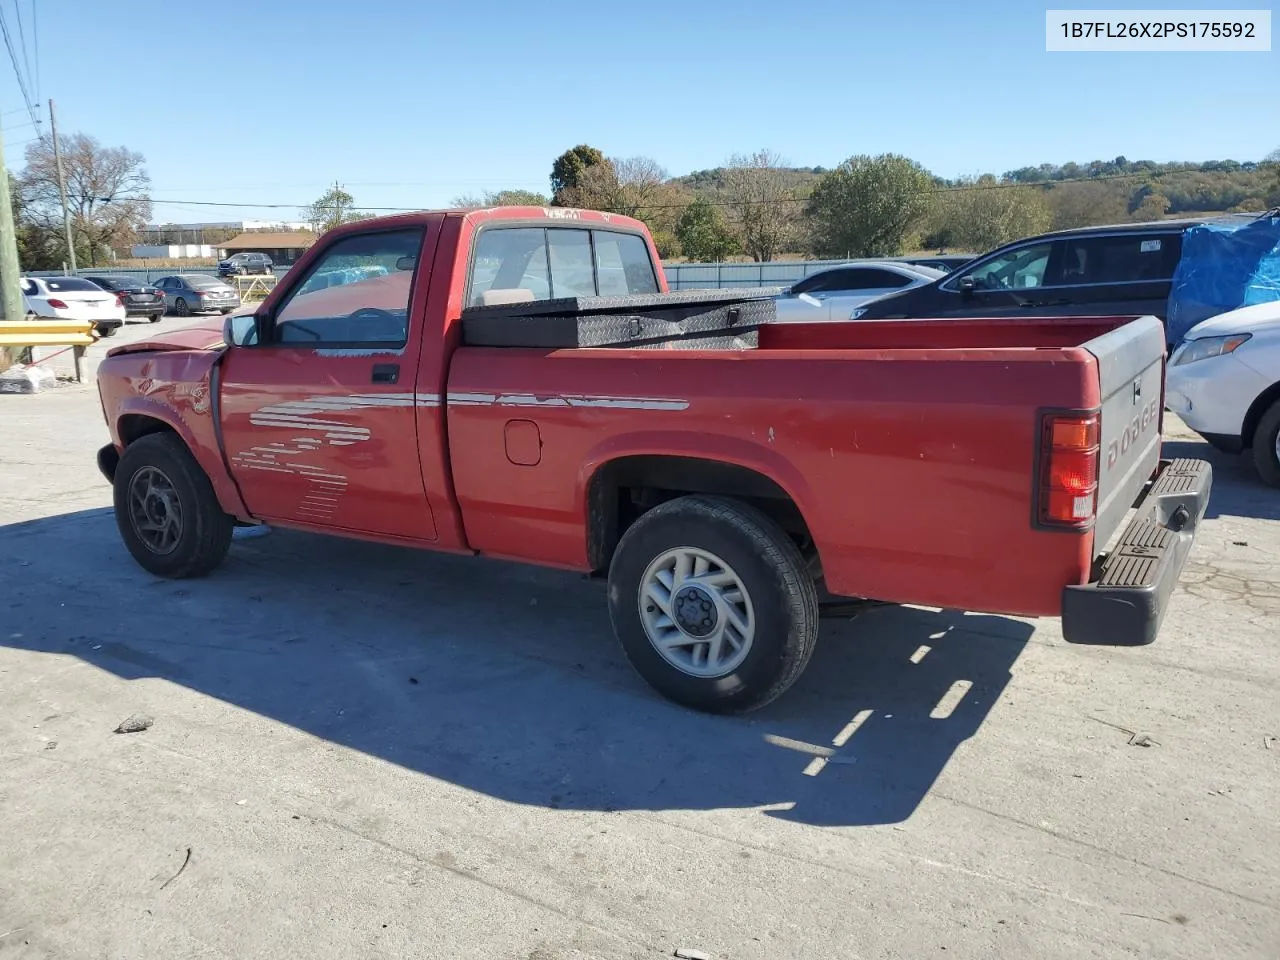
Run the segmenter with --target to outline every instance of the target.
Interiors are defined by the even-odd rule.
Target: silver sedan
[[[777,320],[787,322],[813,322],[823,320],[848,320],[856,308],[881,296],[929,283],[947,274],[941,271],[928,267],[887,261],[865,261],[820,271],[798,282],[777,298]]]
[[[217,311],[225,315],[241,305],[241,300],[235,289],[215,277],[199,274],[178,274],[160,278],[154,285],[164,293],[167,309],[179,316],[189,316],[196,313]]]

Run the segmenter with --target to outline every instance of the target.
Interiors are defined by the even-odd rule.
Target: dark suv
[[[248,252],[250,253],[239,253],[219,262],[217,270],[219,276],[225,276],[256,274],[272,274],[274,265],[272,261],[265,253]]]
[[[871,320],[960,317],[1039,317],[1063,315],[1104,316],[1155,315],[1165,322],[1172,279],[1180,258],[1184,231],[1208,220],[1181,220],[1092,227],[1051,233],[1010,243],[982,256],[934,282],[877,299],[854,311],[852,319]]]

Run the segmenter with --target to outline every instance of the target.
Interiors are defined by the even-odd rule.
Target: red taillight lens
[[[1098,479],[1099,435],[1099,418],[1096,413],[1086,414],[1049,414],[1045,416],[1042,427],[1039,503],[1039,519],[1043,524],[1081,528],[1092,522],[1095,516]]]
[[[50,307],[56,309],[69,309],[66,303],[59,299],[51,298],[47,302]]]
[[[118,294],[115,296],[117,306],[124,306],[124,299],[122,295]]]

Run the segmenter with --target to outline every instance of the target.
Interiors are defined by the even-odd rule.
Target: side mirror
[[[971,277],[962,277],[958,283],[958,288],[962,296],[966,299],[973,297],[975,289],[975,280]]]
[[[225,318],[223,326],[223,340],[227,347],[234,347],[253,346],[259,342],[259,321],[257,316],[253,314],[231,314]]]
[[[415,269],[417,257],[413,256],[403,256],[397,259],[395,266],[398,271],[411,271]]]

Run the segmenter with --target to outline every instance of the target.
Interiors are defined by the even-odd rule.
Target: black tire
[[[748,504],[717,497],[697,495],[673,499],[643,514],[623,535],[609,569],[609,610],[614,630],[630,662],[647,682],[666,697],[685,706],[712,713],[741,712],[761,707],[782,694],[800,677],[812,654],[818,636],[819,614],[816,586],[798,547],[774,521]],[[733,570],[754,611],[754,633],[744,658],[724,674],[696,677],[672,664],[650,640],[644,624],[639,593],[646,572],[666,551],[687,548],[712,554]]]
[[[186,317],[191,315],[191,310],[186,300],[182,296],[176,299],[174,311],[177,316],[182,317]]]
[[[234,308],[221,308],[220,311],[221,315],[225,316],[231,313]]]
[[[209,480],[181,439],[175,433],[163,432],[144,436],[127,446],[115,472],[114,502],[117,524],[124,543],[139,566],[157,576],[178,579],[204,576],[219,566],[228,552],[234,519],[222,511]],[[155,480],[157,474],[168,482],[168,499],[176,499],[178,521],[173,546],[164,552],[148,544],[148,532],[140,529],[136,514],[141,500],[133,495],[141,492],[141,483]]]
[[[1280,432],[1280,400],[1276,400],[1262,416],[1256,429],[1252,441],[1252,451],[1256,468],[1263,481],[1272,486],[1280,487],[1280,451],[1278,447]]]
[[[98,327],[98,332],[101,337],[111,337],[116,335],[119,329],[117,326],[112,326],[104,325]]]
[[[149,316],[149,322],[154,324],[160,321],[163,317],[165,313],[154,313]]]

